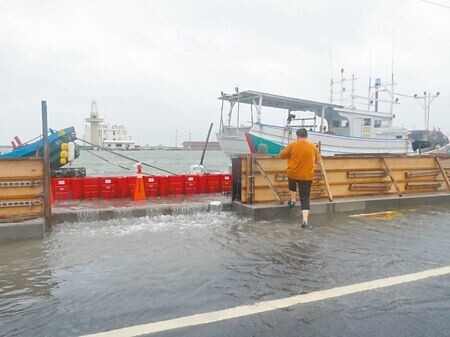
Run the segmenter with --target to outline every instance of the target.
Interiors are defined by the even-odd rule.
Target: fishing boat
[[[321,151],[324,155],[381,153],[386,154],[414,154],[407,129],[393,127],[394,114],[389,112],[369,111],[352,108],[345,108],[341,105],[289,97],[255,91],[245,91],[232,94],[222,94],[221,99],[230,103],[227,123],[223,123],[223,107],[221,117],[221,128],[217,137],[224,151],[229,155],[256,152],[261,148],[263,152],[276,155],[283,148],[296,139],[296,130],[302,126],[309,131],[309,139],[320,146]],[[262,107],[284,110],[286,114],[286,124],[282,125],[265,124],[261,122],[261,113]],[[239,117],[236,118],[236,125],[231,124],[233,110],[237,106],[237,115],[239,116],[241,104],[250,105],[251,118],[250,125],[239,125]]]
[[[61,160],[61,145],[64,143],[73,143],[74,149],[73,157],[74,159],[78,158],[80,154],[80,150],[78,145],[74,143],[77,138],[74,127],[69,127],[57,131],[49,129],[48,141],[50,146],[50,163],[51,169],[58,169],[65,165],[67,161]],[[15,141],[12,142],[13,150],[9,152],[0,155],[0,159],[5,158],[37,157],[43,157],[43,138],[41,136],[29,142],[22,143],[18,137],[15,137]]]
[[[231,156],[260,151],[269,154],[277,155],[280,150],[296,139],[296,130],[302,126],[309,131],[309,139],[319,146],[324,155],[353,154],[399,154],[406,155],[439,152],[448,152],[449,140],[440,130],[429,130],[429,110],[431,102],[440,95],[438,91],[433,95],[424,91],[424,96],[402,94],[394,92],[395,84],[393,71],[390,82],[383,83],[378,77],[373,81],[369,77],[368,93],[367,97],[355,95],[355,84],[356,78],[353,74],[350,78],[344,78],[344,69],[340,69],[340,81],[331,80],[330,96],[329,103],[289,97],[251,90],[240,92],[236,86],[235,93],[227,94],[222,92],[219,98],[222,102],[220,118],[220,128],[216,136],[224,152]],[[416,99],[425,110],[425,122],[426,130],[410,131],[402,127],[394,127],[394,105],[399,104],[398,96]],[[285,119],[276,118],[274,123],[269,122],[276,114],[275,110],[283,110],[286,114]],[[242,105],[250,108],[250,120],[243,121]],[[262,107],[273,111],[265,112],[263,124],[261,117]],[[224,113],[224,101],[229,103],[228,114]],[[389,105],[388,112],[382,111],[381,105]],[[348,81],[352,81],[350,91],[345,86]]]

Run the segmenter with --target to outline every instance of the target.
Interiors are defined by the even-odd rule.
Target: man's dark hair
[[[298,138],[307,138],[308,134],[307,135],[307,130],[304,128],[299,128],[296,132]]]

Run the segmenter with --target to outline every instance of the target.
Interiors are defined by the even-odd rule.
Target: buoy
[[[138,162],[135,166],[137,170],[137,174],[135,187],[133,196],[133,200],[136,201],[142,201],[146,199],[145,192],[144,182],[142,176],[142,164]]]
[[[67,148],[68,156],[67,161],[70,162],[72,162],[75,158],[75,147],[74,142],[68,142],[68,150]]]

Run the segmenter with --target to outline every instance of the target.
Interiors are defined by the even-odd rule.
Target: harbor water
[[[401,209],[391,217],[353,217],[349,214],[337,214],[333,217],[316,216],[311,219],[312,229],[301,229],[296,212],[289,209],[284,217],[269,221],[257,221],[229,212],[214,212],[194,211],[190,214],[158,215],[140,218],[119,218],[107,221],[64,223],[53,228],[42,240],[5,243],[0,245],[0,336],[79,336],[252,304],[394,276],[402,275],[450,265],[450,213],[446,204]],[[164,331],[150,335],[165,336],[448,336],[450,329],[450,279],[448,275],[369,291],[211,323]],[[202,153],[193,151],[127,152],[142,156],[140,160],[182,173]],[[89,175],[128,174],[89,157],[84,152],[76,166],[87,166]],[[228,159],[220,152],[210,152],[205,159],[206,167],[220,171],[228,171]]]
[[[177,174],[188,173],[191,165],[199,165],[201,160],[202,151],[194,151],[174,150],[170,151],[162,150],[144,150],[140,151],[120,151],[116,153],[138,160],[149,165],[169,171]],[[117,175],[130,175],[135,174],[134,165],[134,161],[116,155],[108,151],[91,151],[81,150],[80,157],[73,162],[73,167],[86,167],[88,176]],[[229,172],[231,163],[230,159],[221,151],[215,150],[213,151],[206,151],[203,162],[204,167],[211,172]],[[143,172],[151,174],[167,175],[169,173],[147,166],[143,166]],[[124,169],[128,167],[131,171]]]

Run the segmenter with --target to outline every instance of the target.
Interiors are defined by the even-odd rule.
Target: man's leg
[[[288,203],[292,208],[295,204],[296,200],[297,182],[296,181],[289,178],[288,177],[288,181],[290,196],[290,200]]]
[[[309,214],[310,208],[310,193],[311,189],[312,181],[301,181],[299,184],[299,190],[301,206],[302,214],[302,227],[306,227],[308,223]]]
[[[291,202],[295,202],[296,201],[296,197],[297,193],[296,191],[290,191],[290,198]]]

